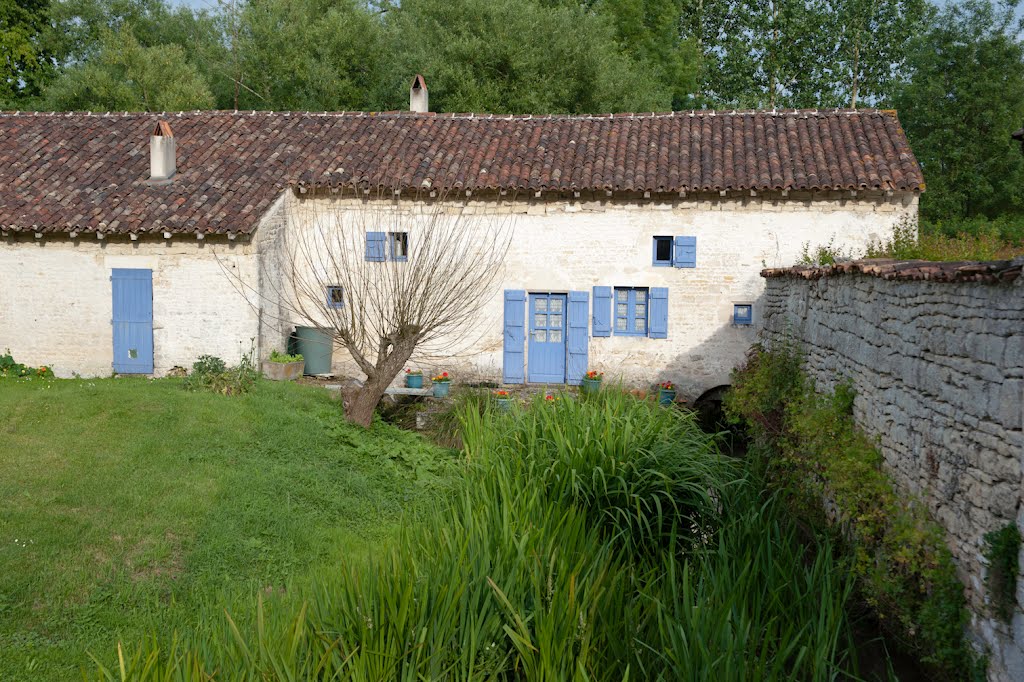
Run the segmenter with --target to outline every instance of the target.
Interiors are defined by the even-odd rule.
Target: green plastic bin
[[[300,353],[305,361],[304,375],[330,374],[332,367],[333,339],[330,330],[318,328],[297,326],[293,335],[293,342],[294,352]]]

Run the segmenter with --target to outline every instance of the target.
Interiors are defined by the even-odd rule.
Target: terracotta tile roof
[[[775,268],[762,270],[761,275],[766,278],[787,277],[815,280],[825,277],[858,274],[882,278],[888,280],[923,280],[941,282],[968,282],[1001,283],[1012,282],[1021,275],[1024,259],[993,261],[975,261],[941,262],[918,260],[903,261],[888,259],[862,259],[823,267],[805,266],[796,266],[788,268]]]
[[[592,116],[507,116],[466,114],[202,112],[174,114],[0,114],[0,228],[9,230],[58,231],[250,233],[282,189],[322,185],[411,190],[606,191],[667,193],[733,190],[828,190],[832,189],[918,191],[924,188],[921,171],[894,112],[837,110],[765,112],[689,112]],[[149,184],[149,134],[161,117],[169,122],[177,142],[177,176],[166,185]]]

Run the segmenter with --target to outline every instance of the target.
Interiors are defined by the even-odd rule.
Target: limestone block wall
[[[153,270],[154,374],[160,376],[175,366],[189,367],[200,354],[218,355],[233,364],[257,334],[258,310],[248,305],[241,291],[256,286],[256,262],[253,245],[210,237],[199,242],[192,234],[168,240],[82,237],[74,240],[56,234],[39,239],[28,236],[0,240],[0,351],[9,348],[17,361],[34,365],[51,364],[58,376],[108,376],[112,370],[112,302],[110,277],[112,268],[144,268]]]
[[[668,378],[679,384],[682,396],[692,399],[709,389],[729,383],[729,374],[753,341],[762,316],[760,300],[764,285],[759,273],[762,268],[796,263],[804,243],[814,246],[834,240],[835,247],[861,252],[868,241],[887,238],[898,221],[917,216],[916,194],[850,196],[850,192],[792,192],[787,195],[712,195],[621,198],[589,193],[578,196],[482,196],[448,202],[450,210],[466,213],[465,229],[488,229],[489,221],[474,221],[474,215],[501,214],[511,217],[512,242],[505,259],[502,285],[494,290],[475,323],[461,335],[413,357],[413,363],[427,371],[446,368],[460,379],[502,379],[503,308],[502,289],[519,289],[536,292],[592,291],[593,286],[667,287],[669,291],[668,339],[614,336],[589,339],[589,365],[629,384],[645,384]],[[330,212],[366,210],[363,198],[347,197],[286,198],[283,210],[289,234],[315,229]],[[697,267],[692,269],[652,266],[653,236],[685,236],[697,238]],[[392,201],[384,208],[409,215],[410,240],[416,240],[416,216],[424,204],[404,198]],[[731,322],[734,303],[754,304],[754,327],[736,327]],[[342,375],[362,376],[341,350],[335,353],[335,370]],[[268,342],[282,343],[294,319],[267,333]]]
[[[971,604],[973,633],[991,654],[990,680],[1024,680],[1024,574],[1018,579],[1018,609],[1010,626],[991,619],[984,587],[983,535],[1013,521],[1024,531],[1022,492],[1024,462],[1024,277],[1019,276],[1022,261],[965,267],[911,264],[852,265],[829,271],[766,271],[763,338],[769,345],[788,337],[797,341],[807,354],[807,368],[820,389],[831,390],[839,380],[851,379],[857,393],[854,409],[856,422],[878,440],[886,466],[900,488],[923,499],[946,532]]]

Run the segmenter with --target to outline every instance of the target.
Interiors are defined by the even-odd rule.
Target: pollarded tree
[[[511,236],[510,215],[495,209],[482,213],[444,198],[405,200],[383,198],[342,200],[316,197],[289,201],[287,226],[279,245],[278,272],[262,297],[280,310],[269,315],[290,322],[328,329],[336,346],[345,350],[366,378],[362,385],[345,395],[347,419],[368,427],[383,394],[415,353],[454,354],[466,347],[485,304],[492,299],[503,276],[503,264]]]

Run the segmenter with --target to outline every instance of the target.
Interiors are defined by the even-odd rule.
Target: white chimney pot
[[[425,113],[429,112],[429,103],[427,86],[422,75],[418,74],[414,77],[410,90],[410,112]]]
[[[163,181],[170,180],[176,174],[176,148],[175,139],[168,123],[164,121],[159,121],[150,138],[151,174],[151,181]]]

